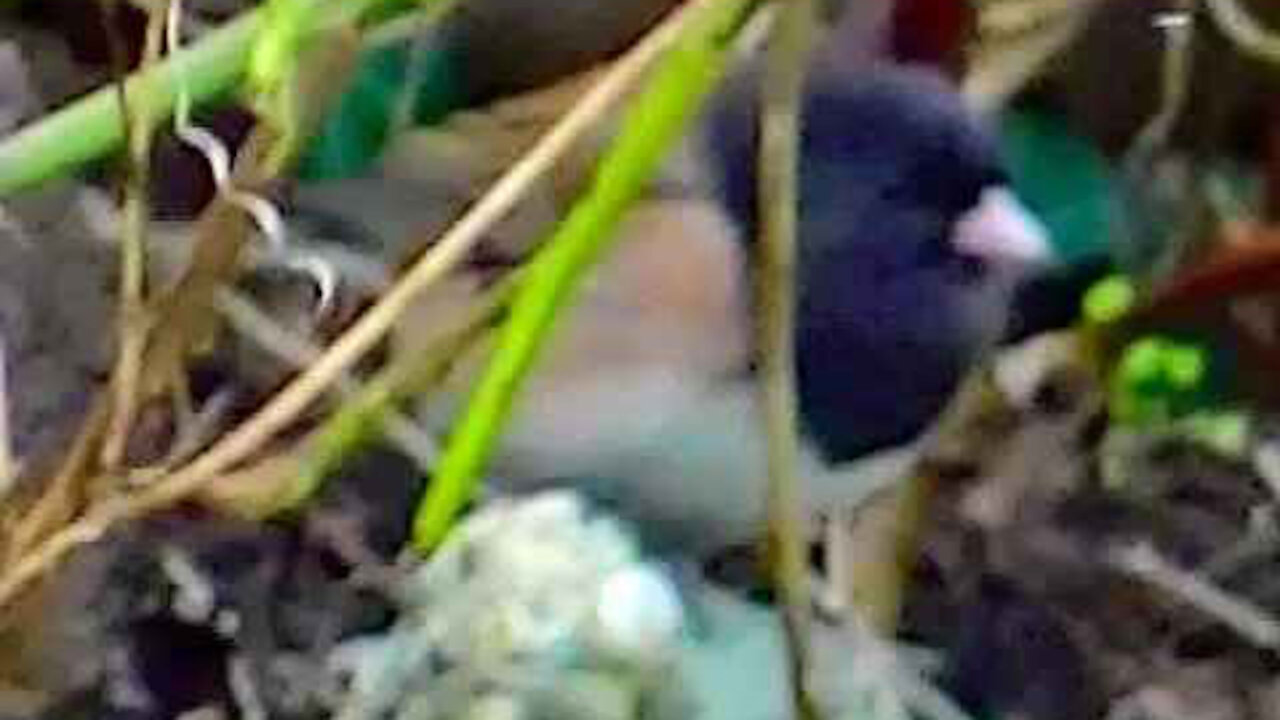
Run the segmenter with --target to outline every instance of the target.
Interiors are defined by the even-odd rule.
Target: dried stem
[[[1191,6],[1193,0],[1181,0],[1176,9],[1167,13],[1161,27],[1165,37],[1164,50],[1162,57],[1160,103],[1156,113],[1150,118],[1139,134],[1130,153],[1137,162],[1147,163],[1167,144],[1169,137],[1187,105],[1190,88],[1190,76],[1193,62],[1194,18]]]
[[[1194,0],[1178,0],[1173,9],[1165,13],[1160,29],[1163,33],[1163,42],[1159,104],[1155,113],[1142,128],[1123,158],[1124,172],[1134,181],[1135,187],[1143,187],[1150,184],[1148,178],[1154,175],[1159,161],[1168,148],[1177,124],[1185,113],[1190,96],[1192,70],[1195,59],[1195,25]],[[1150,281],[1169,277],[1179,267],[1186,239],[1173,232],[1164,242],[1168,249],[1158,254],[1145,274]]]
[[[981,11],[979,17],[979,39],[970,68],[963,82],[963,93],[982,112],[995,112],[1039,74],[1047,63],[1070,45],[1085,27],[1093,12],[1102,4],[1103,0],[1034,0],[1006,7],[1001,3],[993,3]]]
[[[292,331],[258,308],[248,297],[231,290],[223,290],[216,299],[218,310],[231,327],[277,358],[292,365],[296,369],[301,369],[313,362],[323,353],[323,349],[306,337]],[[392,408],[385,420],[387,437],[395,444],[397,449],[413,460],[425,473],[438,453],[438,448],[430,435],[413,420]],[[339,394],[348,399],[356,397],[361,388],[357,380],[344,373],[335,384]]]
[[[38,499],[21,517],[8,532],[3,565],[9,566],[16,562],[76,515],[84,504],[87,493],[85,479],[100,447],[107,420],[108,396],[99,395],[71,447],[50,481],[45,484]]]
[[[135,332],[133,319],[141,306],[141,277],[133,263],[140,244],[145,243],[146,193],[146,174],[151,128],[146,119],[146,103],[133,103],[134,85],[120,82],[114,86],[117,109],[129,138],[129,152],[126,156],[126,177],[127,213],[122,227],[121,252],[123,266],[120,328],[121,346],[113,378],[113,390],[136,394],[139,361],[145,334]],[[95,402],[71,449],[56,473],[43,489],[41,495],[9,532],[5,559],[10,562],[21,556],[78,513],[86,500],[85,482],[100,454],[112,416],[112,401],[102,395]],[[115,73],[122,79],[127,71],[126,53],[114,23],[118,0],[101,0],[106,32]],[[153,16],[148,32],[145,61],[154,61],[158,55],[160,34]]]
[[[113,469],[121,463],[137,409],[139,394],[139,380],[148,333],[145,291],[145,277],[149,197],[150,155],[155,129],[154,114],[146,101],[134,102],[134,93],[124,79],[124,68],[120,68],[118,94],[128,145],[122,235],[120,244],[121,271],[118,326],[119,348],[112,379],[112,407],[101,455],[102,465]],[[149,14],[144,47],[144,68],[159,62],[166,19],[164,8],[154,8]],[[102,0],[108,16],[113,17],[118,0]]]
[[[992,377],[991,352],[983,352],[944,408],[919,440],[885,457],[883,472],[896,472],[898,466],[909,465],[898,475],[899,482],[863,503],[850,531],[847,575],[849,599],[869,625],[885,636],[892,636],[896,631],[910,574],[918,558],[921,543],[935,504],[939,471],[949,458],[968,456],[982,436],[968,431],[987,425],[985,418],[1003,411],[1005,405]]]
[[[520,279],[519,273],[509,275],[500,283],[492,287],[455,318],[456,326],[423,351],[410,353],[402,351],[309,437],[310,454],[308,466],[295,480],[292,506],[301,505],[317,491],[326,477],[346,459],[384,432],[389,438],[394,430],[389,415],[398,402],[415,396],[421,399],[444,382],[468,353],[484,340],[510,304]],[[434,482],[439,482],[441,460],[433,457],[430,469]]]
[[[1122,571],[1169,593],[1179,600],[1195,608],[1218,621],[1255,646],[1270,649],[1280,648],[1280,621],[1261,608],[1243,598],[1232,595],[1195,573],[1179,568],[1163,557],[1148,542],[1116,549],[1110,559],[1112,565]]]
[[[1022,0],[1013,2],[986,2],[979,13],[979,30],[983,35],[1003,36],[1022,35],[1040,30],[1050,25],[1060,23],[1063,18],[1078,10],[1080,5],[1079,0]]]
[[[12,490],[18,476],[19,469],[11,434],[7,349],[0,336],[0,504],[4,501]]]
[[[768,447],[769,495],[769,530],[777,582],[782,595],[794,705],[797,718],[816,718],[820,715],[808,689],[812,613],[808,577],[805,523],[798,468],[797,405],[795,382],[794,332],[800,126],[806,73],[818,11],[813,0],[790,0],[780,11],[771,40],[764,80],[759,159],[762,234],[760,246],[760,316],[759,333],[762,361],[762,395]]]
[[[1243,52],[1259,60],[1273,64],[1280,64],[1280,35],[1267,30],[1240,5],[1238,0],[1205,0],[1210,15],[1221,32],[1228,38]]]
[[[245,459],[288,424],[381,339],[422,290],[442,278],[465,258],[475,244],[531,190],[578,138],[587,133],[611,107],[637,83],[655,59],[672,45],[689,19],[703,6],[716,0],[694,0],[658,26],[610,68],[603,78],[437,242],[434,248],[417,260],[391,289],[309,367],[248,420],[186,466],[130,496],[101,505],[56,534],[0,576],[0,608],[11,602],[23,589],[80,545],[94,540],[113,525],[136,518],[196,494],[217,475]]]

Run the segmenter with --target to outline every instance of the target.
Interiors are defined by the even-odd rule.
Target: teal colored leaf
[[[298,167],[298,176],[305,181],[349,177],[366,171],[379,156],[387,141],[393,114],[406,88],[412,86],[415,91],[413,121],[421,125],[434,124],[464,103],[464,92],[459,78],[457,56],[446,44],[437,42],[425,48],[418,60],[413,77],[409,77],[411,44],[407,42],[366,53],[357,69],[350,89],[339,99],[309,146]]]
[[[1010,172],[1012,183],[1019,196],[1050,230],[1055,248],[1068,265],[1108,256],[1119,227],[1120,211],[1115,177],[1106,159],[1088,140],[1070,132],[1063,121],[1049,112],[1030,109],[1013,109],[1001,118],[999,130],[1001,149]]]

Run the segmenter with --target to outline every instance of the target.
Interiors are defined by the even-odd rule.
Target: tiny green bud
[[[1116,322],[1129,312],[1136,303],[1137,293],[1133,284],[1125,275],[1112,275],[1094,284],[1086,293],[1083,302],[1083,311],[1086,321],[1093,324],[1107,324]]]

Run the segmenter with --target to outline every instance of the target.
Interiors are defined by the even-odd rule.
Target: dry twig
[[[1101,5],[1102,0],[1036,0],[1011,4],[999,2],[990,3],[981,10],[979,25],[981,37],[963,85],[964,94],[983,112],[996,111],[1036,76],[1047,63],[1070,44],[1085,26],[1092,12]]]
[[[783,598],[794,705],[799,718],[818,718],[818,710],[809,692],[810,639],[812,620],[804,515],[799,484],[794,337],[800,123],[804,84],[816,27],[816,8],[813,0],[791,0],[775,23],[764,79],[759,166],[762,225],[759,262],[761,308],[759,329],[762,364],[762,397],[767,434],[769,483],[769,528],[777,580]]]
[[[232,328],[255,342],[258,346],[297,369],[304,368],[323,354],[323,349],[307,338],[291,331],[281,325],[241,294],[225,289],[217,298],[218,309]],[[418,423],[393,409],[386,421],[386,435],[396,445],[397,449],[413,460],[424,472],[430,467],[438,453],[437,443]],[[356,396],[360,387],[356,380],[344,373],[335,384],[340,394],[347,399]]]
[[[892,635],[896,630],[910,573],[918,557],[919,547],[934,504],[940,467],[950,458],[969,455],[976,439],[971,431],[984,425],[983,419],[1004,409],[1004,402],[995,388],[989,354],[985,352],[961,384],[947,405],[920,439],[913,444],[884,457],[885,468],[907,465],[898,483],[862,503],[845,544],[849,566],[845,570],[849,600],[872,627],[885,635]]]
[[[1280,64],[1280,36],[1266,29],[1239,4],[1239,0],[1204,0],[1211,16],[1220,31],[1245,53],[1257,59],[1273,64]]]
[[[2,338],[0,338],[0,503],[4,500],[12,489],[18,476],[18,461],[14,454],[14,448],[11,434],[8,371],[8,359],[6,349]]]
[[[1110,559],[1112,565],[1122,571],[1169,593],[1175,597],[1218,621],[1255,646],[1270,649],[1280,648],[1280,621],[1248,600],[1230,594],[1196,574],[1177,567],[1159,554],[1150,544],[1142,543],[1114,550]]]
[[[155,130],[154,114],[145,102],[135,102],[125,77],[127,69],[121,66],[120,42],[117,38],[112,43],[118,71],[118,95],[127,141],[127,155],[124,218],[120,244],[121,270],[118,326],[119,340],[116,364],[111,381],[112,403],[101,453],[102,464],[113,469],[121,463],[139,402],[139,384],[149,327],[145,295],[146,239],[149,216],[148,186],[150,174],[150,156]],[[148,13],[143,62],[145,67],[155,66],[160,57],[166,14],[163,8],[151,8]],[[114,16],[118,0],[101,0],[109,18]],[[114,35],[116,31],[110,27],[107,34]]]

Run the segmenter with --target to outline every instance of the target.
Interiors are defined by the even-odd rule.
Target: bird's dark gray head
[[[877,68],[857,73],[818,73],[810,79],[802,117],[797,355],[801,407],[807,429],[832,460],[849,459],[874,449],[911,439],[941,409],[981,345],[1003,325],[1006,306],[1021,271],[1049,252],[1044,234],[1003,185],[1006,179],[994,141],[943,79],[925,70]],[[722,198],[749,238],[755,237],[757,221],[756,149],[758,127],[755,92],[744,85],[732,89],[709,110],[705,140]]]

